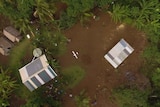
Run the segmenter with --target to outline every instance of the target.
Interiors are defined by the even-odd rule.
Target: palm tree
[[[139,13],[139,16],[137,20],[142,17],[145,18],[146,21],[149,21],[149,15],[153,13],[155,10],[156,5],[159,3],[158,0],[149,1],[143,0],[138,1],[139,4],[141,9]]]
[[[22,33],[27,33],[28,29],[30,29],[29,22],[30,21],[26,18],[20,18],[14,21],[16,27],[19,28],[21,33],[24,32]]]
[[[31,27],[29,19],[25,18],[20,18],[18,19],[13,21],[16,27],[19,28],[21,33],[28,34],[29,32],[32,36],[36,36],[35,35]]]
[[[157,34],[157,33],[160,34],[159,31],[160,27],[160,23],[159,20],[152,20],[154,21],[151,21],[146,25],[146,29],[148,33],[153,32]]]
[[[53,21],[54,20],[53,15],[54,14],[56,9],[52,2],[48,3],[44,0],[35,0],[35,6],[36,8],[35,9],[34,16],[39,18],[41,22],[49,22],[49,20]]]
[[[116,5],[113,5],[113,13],[112,11],[111,15],[113,19],[116,23],[121,21],[125,19],[123,18],[127,18],[128,17],[130,13],[129,12],[129,7],[127,6],[122,6],[118,4],[114,4]]]
[[[133,14],[132,16],[134,16],[135,20],[134,25],[136,25],[136,27],[140,29],[145,27],[147,25],[145,24],[150,24],[155,30],[155,26],[152,24],[157,22],[156,21],[159,15],[159,12],[156,10],[159,9],[159,2],[158,0],[148,1],[144,0],[140,0],[139,2],[138,0],[139,7],[137,14]],[[156,25],[157,27],[157,24]]]

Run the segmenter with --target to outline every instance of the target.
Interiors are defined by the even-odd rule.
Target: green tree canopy
[[[89,11],[94,8],[95,5],[94,2],[95,4],[94,0],[73,0],[75,1],[71,0],[61,0],[64,2],[68,5],[67,11],[67,15],[73,17],[77,17],[79,14],[84,13],[88,11]]]

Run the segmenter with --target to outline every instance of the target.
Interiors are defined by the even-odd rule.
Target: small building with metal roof
[[[105,54],[104,58],[115,68],[117,68],[130,54],[135,50],[123,39],[121,39],[107,54]]]
[[[19,31],[11,26],[6,27],[4,30],[3,28],[3,33],[10,41],[15,42],[19,42],[22,38],[22,36],[21,36]]]
[[[9,55],[9,52],[14,45],[13,44],[13,43],[6,38],[4,37],[0,37],[0,53],[3,55],[7,55],[5,56]]]
[[[53,79],[57,76],[56,72],[54,71],[48,63],[47,59],[45,55],[43,55],[41,56],[29,63],[23,67],[19,69],[20,77],[21,75],[22,83],[31,91],[32,91],[36,89],[42,85],[48,82]]]

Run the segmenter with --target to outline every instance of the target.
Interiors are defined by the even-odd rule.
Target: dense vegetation
[[[8,103],[9,96],[13,90],[16,86],[16,81],[12,80],[14,79],[9,76],[11,73],[12,72],[8,70],[4,70],[1,66],[0,68],[0,85],[1,83],[0,92],[0,106],[4,107],[9,106],[9,101]]]
[[[60,0],[62,1],[54,0],[0,0],[0,13],[8,17],[14,26],[20,30],[24,37],[28,34],[32,35],[31,42],[32,47],[41,47],[43,51],[47,53],[50,58],[55,59],[50,62],[55,67],[60,70],[56,57],[63,53],[64,53],[67,40],[61,32],[61,30],[71,27],[79,20],[82,24],[89,19],[93,14],[93,8],[100,8],[105,11],[109,11],[112,17],[115,22],[123,22],[132,25],[145,32],[149,43],[147,48],[145,50],[143,56],[145,59],[145,63],[142,72],[150,79],[151,85],[151,89],[143,90],[145,93],[141,92],[138,88],[119,88],[114,91],[114,95],[119,103],[120,107],[131,107],[130,103],[136,106],[147,107],[145,106],[154,107],[160,107],[160,84],[159,86],[160,78],[160,70],[159,66],[160,62],[159,58],[160,54],[160,34],[158,31],[160,28],[160,4],[159,0],[96,0]],[[28,107],[35,106],[33,107],[48,106],[53,106],[57,107],[61,106],[59,97],[63,92],[59,95],[56,95],[56,93],[51,93],[57,96],[56,97],[46,96],[45,92],[48,91],[49,92],[48,88],[44,87],[39,89],[31,95],[27,89],[22,85],[17,92],[17,90],[14,91],[28,102],[23,107]],[[9,67],[11,71],[10,75],[16,73],[21,64],[22,66],[27,62],[23,62],[23,54],[28,45],[27,41],[23,40],[21,44],[12,51],[11,57],[11,61]],[[15,85],[8,85],[9,89],[5,94],[6,95],[1,97],[0,102],[4,102],[2,106],[6,106],[9,104],[7,101],[12,89]],[[59,2],[64,3],[68,7],[62,11],[57,19],[54,17],[57,13],[56,4]],[[2,76],[11,84],[15,83],[5,72],[5,76],[2,69],[0,76]],[[58,88],[60,92],[64,89],[64,82],[61,78],[57,78],[58,82],[57,84],[62,84]],[[6,89],[6,85],[4,81],[0,81],[2,86],[2,92]],[[82,71],[82,78],[84,73],[82,69],[78,67],[77,73],[78,74],[74,74],[75,78],[80,73],[78,71]],[[80,96],[76,98],[77,103],[82,100]],[[73,84],[74,87],[75,83],[71,80],[67,80]],[[49,83],[55,86],[58,86],[54,83]],[[19,48],[23,49],[20,54]],[[43,96],[48,100],[41,99]],[[65,79],[71,77],[69,76],[64,78]],[[53,43],[53,46],[48,45]],[[63,74],[68,76],[69,74]],[[42,92],[44,94],[38,94]],[[18,53],[16,53],[18,49]],[[72,70],[69,71],[72,72]],[[54,90],[51,91],[54,92]]]

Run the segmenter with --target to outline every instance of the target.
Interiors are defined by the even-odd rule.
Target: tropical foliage
[[[49,62],[52,67],[52,68],[56,69],[60,69],[60,65],[59,62],[55,59],[51,59]]]
[[[30,21],[26,18],[22,18],[15,20],[14,23],[17,29],[18,27],[20,31],[22,33],[28,34],[26,33],[28,32],[32,32],[30,25]]]
[[[114,3],[116,4],[113,4],[113,10],[111,10],[112,12],[112,14],[111,14],[115,22],[120,21],[124,21],[127,19],[125,18],[132,20],[132,22],[137,28],[142,29],[142,28],[150,31],[157,31],[157,30],[159,27],[158,20],[159,22],[159,9],[160,5],[158,0],[149,1],[145,0],[139,0],[137,1],[131,0],[129,1],[124,1],[126,2],[118,1]]]
[[[101,8],[105,8],[108,9],[109,5],[110,4],[114,1],[112,0],[95,0],[95,4],[99,7]]]
[[[68,5],[67,11],[67,15],[72,17],[76,17],[80,14],[86,12],[90,10],[94,7],[94,0],[73,0],[75,1],[67,0],[61,0],[64,2]]]
[[[34,6],[36,7],[34,12],[34,16],[39,18],[41,22],[45,23],[43,22],[49,22],[54,21],[53,14],[55,13],[56,9],[53,2],[48,3],[44,0],[35,0],[35,2]]]
[[[113,20],[116,22],[118,22],[123,21],[121,20],[129,16],[129,7],[127,6],[122,6],[118,4],[114,5],[113,6],[113,10],[112,15],[111,13]]]
[[[43,28],[42,31],[40,28],[39,33],[40,34],[36,34],[38,35],[34,38],[34,43],[33,41],[34,46],[42,48],[46,54],[47,53],[48,55],[55,56],[60,55],[64,53],[66,49],[66,44],[67,40],[66,38],[61,32],[57,31],[53,32],[52,30],[52,32],[47,29]]]
[[[10,75],[10,71],[8,70],[4,70],[1,66],[0,68],[0,105],[1,107],[5,107],[9,106],[9,102],[8,101],[11,94],[11,93],[16,86],[16,81],[13,80],[9,75]]]
[[[62,12],[59,20],[55,21],[55,22],[58,27],[58,29],[64,30],[65,29],[72,27],[77,21],[77,19],[72,17],[68,16],[66,12]]]
[[[90,99],[86,94],[85,90],[82,90],[78,96],[74,96],[76,97],[74,98],[76,102],[77,106],[78,107],[91,107],[89,106],[90,100]]]
[[[90,21],[88,20],[92,19],[90,18],[94,16],[93,13],[90,12],[86,13],[88,12],[81,14],[79,17],[80,22],[83,26],[84,25],[88,22]]]
[[[119,88],[117,90],[116,88],[113,92],[113,94],[117,101],[119,105],[119,107],[148,107],[147,100],[148,95],[145,91],[141,91],[137,89],[120,88]]]
[[[46,0],[13,0],[15,1],[7,0],[3,0],[1,1],[0,2],[0,13],[5,15],[9,17],[13,24],[18,28],[19,28],[22,33],[26,34],[27,32],[28,31],[33,33],[31,29],[32,28],[30,22],[35,21],[36,18],[39,18],[40,22],[41,23],[52,22],[54,19],[53,14],[55,13],[56,9],[54,5],[54,2],[49,2]]]

